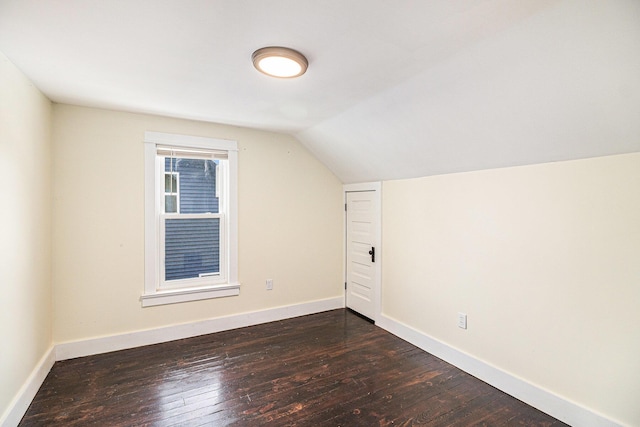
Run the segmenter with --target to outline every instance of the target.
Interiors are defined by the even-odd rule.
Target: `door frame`
[[[346,209],[347,199],[347,193],[354,192],[373,192],[374,211],[376,218],[376,224],[374,232],[376,243],[376,261],[374,264],[376,278],[375,278],[373,291],[374,299],[374,316],[373,321],[377,322],[381,316],[382,270],[382,216],[382,206],[381,202],[382,196],[382,182],[366,182],[368,183],[346,184],[343,185],[343,203],[345,207],[344,215],[343,238],[343,252],[344,256],[343,269],[343,280],[345,284],[344,296],[345,298],[345,308],[347,294],[346,290],[347,276],[347,213]]]

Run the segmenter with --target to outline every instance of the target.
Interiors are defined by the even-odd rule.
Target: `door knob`
[[[371,250],[367,253],[369,253],[370,256],[371,254],[371,262],[375,262],[375,247],[371,247]]]

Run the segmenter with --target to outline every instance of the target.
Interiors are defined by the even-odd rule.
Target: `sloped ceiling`
[[[395,179],[640,151],[640,2],[636,0],[411,0],[54,0],[0,0],[0,50],[54,102],[149,113],[251,127],[293,134],[345,183]],[[285,45],[301,51],[309,58],[310,68],[306,75],[294,80],[270,79],[251,68],[250,53],[267,45]]]

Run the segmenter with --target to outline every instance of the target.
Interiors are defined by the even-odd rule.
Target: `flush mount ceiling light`
[[[308,62],[304,55],[295,50],[283,47],[266,47],[256,50],[252,55],[252,60],[255,68],[259,71],[269,76],[281,78],[292,78],[300,76],[306,72],[308,66]]]

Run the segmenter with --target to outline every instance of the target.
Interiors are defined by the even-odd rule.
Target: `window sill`
[[[239,296],[240,284],[225,284],[196,288],[169,290],[158,291],[157,293],[141,295],[140,299],[143,307],[147,307],[170,304],[232,296]]]

